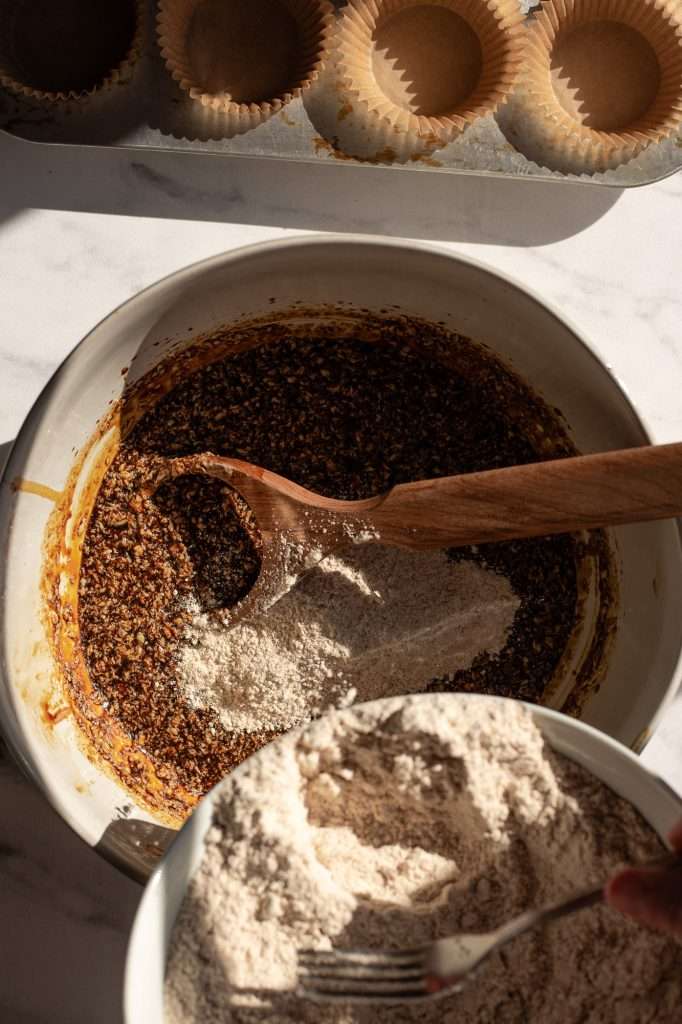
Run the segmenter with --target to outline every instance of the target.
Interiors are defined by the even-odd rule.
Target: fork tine
[[[411,950],[402,950],[390,953],[367,950],[298,951],[299,983],[301,994],[308,998],[326,1001],[379,1003],[396,1002],[424,997],[428,995],[425,978],[425,947],[416,947]]]
[[[298,965],[311,967],[332,966],[350,964],[375,967],[388,966],[394,967],[403,965],[422,964],[429,947],[420,946],[396,951],[354,950],[298,950]]]
[[[300,992],[306,997],[326,1001],[347,1001],[373,1003],[401,1002],[406,1000],[421,999],[429,995],[425,980],[411,979],[403,981],[355,980],[351,978],[337,979],[310,977],[300,977]]]
[[[338,980],[350,980],[360,982],[381,982],[400,981],[405,982],[423,977],[424,969],[421,963],[407,966],[365,965],[348,964],[344,965],[308,967],[299,967],[299,977],[315,981]]]
[[[425,964],[428,947],[421,946],[397,951],[355,950],[302,950],[298,952],[299,990],[304,997],[325,1001],[379,1003],[397,1002],[423,998],[429,994],[425,978]]]

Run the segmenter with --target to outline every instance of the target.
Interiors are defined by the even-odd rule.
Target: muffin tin
[[[440,171],[510,175],[623,187],[648,183],[682,168],[682,4],[677,0],[503,0],[352,0],[343,4],[320,0],[176,0],[130,0],[139,20],[122,59],[78,88],[49,79],[49,88],[25,71],[7,11],[21,11],[29,0],[0,0],[0,97],[0,129],[33,142],[159,149]],[[263,45],[253,48],[257,30],[263,30]],[[78,0],[66,0],[65,11],[78,6]],[[253,49],[240,44],[240,32]]]

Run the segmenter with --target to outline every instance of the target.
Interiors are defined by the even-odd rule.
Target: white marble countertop
[[[682,297],[680,293],[682,176],[631,192],[366,167],[303,165],[166,153],[44,148],[0,136],[0,460],[39,391],[64,356],[99,319],[144,286],[189,262],[253,241],[297,231],[358,231],[433,240],[507,271],[557,304],[596,348],[632,396],[658,441],[682,439]],[[3,939],[0,978],[0,1020],[18,1024],[121,1024],[120,991],[126,936],[141,890],[92,854],[17,774],[8,761],[0,759],[0,915]],[[642,758],[682,793],[682,694],[669,709]]]

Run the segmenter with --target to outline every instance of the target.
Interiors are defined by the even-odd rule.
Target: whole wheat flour
[[[375,1008],[330,1007],[301,1000],[294,993],[296,948],[401,947],[462,930],[485,931],[527,908],[605,879],[618,863],[657,855],[662,845],[636,811],[581,768],[548,749],[526,708],[511,702],[437,694],[394,699],[377,706],[334,713],[260,751],[222,784],[200,867],[190,885],[173,931],[165,992],[166,1024],[256,1024],[528,1024],[667,1024],[680,1020],[682,1004],[682,946],[643,929],[606,907],[593,908],[519,940],[493,959],[464,991],[436,1003]]]
[[[472,562],[451,563],[444,552],[413,552],[371,544],[354,544],[318,564],[265,613],[227,629],[218,619],[193,607],[194,616],[179,657],[178,678],[191,705],[216,709],[225,728],[237,731],[284,730],[301,723],[330,708],[425,689],[429,682],[470,666],[480,652],[498,653],[504,645],[520,601],[505,577]]]

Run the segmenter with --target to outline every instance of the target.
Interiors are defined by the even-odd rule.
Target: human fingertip
[[[618,910],[627,914],[636,915],[647,909],[647,892],[640,875],[633,869],[625,869],[608,881],[605,891],[605,896],[608,903]]]
[[[669,834],[669,841],[675,850],[682,852],[682,820],[677,823],[677,824],[671,831]]]

